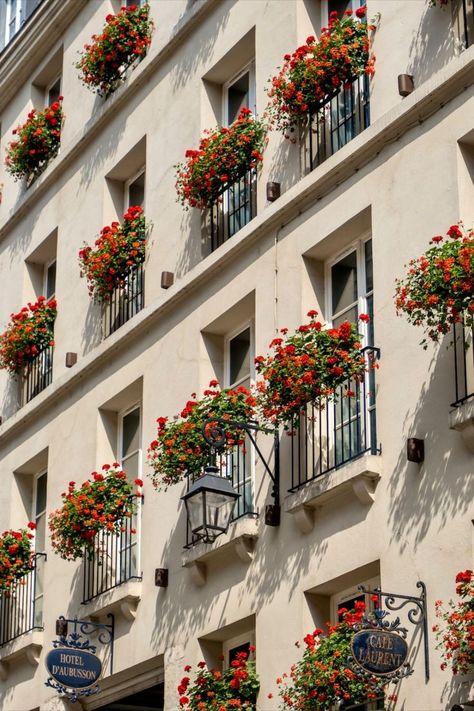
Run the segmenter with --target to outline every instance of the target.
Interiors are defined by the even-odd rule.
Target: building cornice
[[[156,322],[165,317],[194,291],[211,279],[214,275],[219,276],[224,268],[235,262],[236,256],[251,247],[272,230],[280,229],[362,168],[381,153],[389,145],[434,114],[447,103],[472,85],[474,73],[474,46],[465,52],[391,111],[382,117],[291,188],[276,201],[269,205],[239,232],[177,281],[174,285],[88,354],[70,371],[64,374],[0,426],[0,444],[4,443],[38,418],[64,396],[110,362],[112,355],[136,343],[138,337],[156,327]]]
[[[42,2],[0,54],[0,85],[2,89],[0,95],[0,112],[2,112],[18,91],[18,86],[30,81],[33,73],[48,52],[62,36],[65,30],[75,17],[86,5],[89,0],[44,0]]]

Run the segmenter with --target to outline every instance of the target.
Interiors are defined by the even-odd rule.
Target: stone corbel
[[[134,598],[130,597],[120,601],[119,605],[119,609],[121,614],[126,620],[130,621],[134,621],[136,617],[139,600],[139,598]]]
[[[313,530],[314,526],[315,512],[313,508],[309,506],[304,505],[296,509],[292,512],[296,525],[301,532],[305,534],[309,533]]]
[[[365,476],[361,476],[355,479],[351,482],[352,488],[354,494],[361,504],[372,504],[375,500],[375,487],[377,482],[373,479]]]
[[[206,564],[198,561],[193,561],[187,565],[192,581],[196,586],[201,587],[205,585],[207,574]]]
[[[243,536],[235,540],[234,545],[235,551],[237,555],[242,562],[247,564],[251,562],[254,558],[254,554],[255,548],[254,543],[254,539],[247,536]]]

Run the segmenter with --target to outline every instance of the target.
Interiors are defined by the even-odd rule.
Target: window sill
[[[190,549],[185,551],[182,556],[182,566],[189,570],[191,579],[199,588],[205,584],[207,576],[207,563],[222,555],[236,557],[246,564],[250,563],[254,557],[255,544],[259,536],[259,518],[243,517],[231,524],[227,533],[219,536],[212,544],[198,543]]]
[[[472,398],[456,409],[449,413],[449,428],[460,432],[465,445],[470,452],[474,454],[474,398]]]
[[[314,527],[315,510],[329,501],[337,499],[350,493],[363,505],[371,505],[375,497],[375,490],[381,475],[381,457],[376,455],[368,454],[346,464],[306,484],[296,492],[287,496],[285,500],[285,511],[293,515],[297,526],[304,534],[312,531]]]
[[[5,682],[10,672],[12,666],[16,666],[25,662],[34,667],[38,666],[40,654],[43,646],[43,630],[33,630],[18,637],[0,648],[0,679]]]
[[[130,621],[134,620],[136,616],[137,608],[141,598],[142,584],[140,580],[126,582],[110,590],[100,594],[88,602],[82,604],[86,615],[93,618],[105,615],[110,613],[117,614]]]

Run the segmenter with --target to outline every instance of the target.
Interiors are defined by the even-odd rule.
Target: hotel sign
[[[47,669],[52,678],[61,685],[68,688],[84,690],[94,685],[102,675],[102,662],[96,655],[89,651],[82,649],[63,647],[58,647],[49,651],[45,660]]]
[[[376,676],[389,676],[395,673],[405,665],[408,654],[408,647],[406,641],[398,633],[376,629],[365,629],[354,634],[351,645],[353,660],[365,671]]]

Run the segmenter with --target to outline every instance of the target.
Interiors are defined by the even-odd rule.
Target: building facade
[[[407,606],[398,612],[407,626],[412,675],[389,688],[399,698],[350,707],[436,711],[474,700],[470,677],[443,672],[434,634],[435,600],[453,598],[456,573],[473,567],[472,350],[455,354],[448,340],[420,348],[421,331],[395,315],[395,281],[408,261],[426,251],[429,240],[460,220],[474,227],[474,29],[472,0],[432,7],[424,0],[368,0],[368,18],[375,18],[372,47],[376,60],[374,77],[358,79],[323,106],[312,129],[291,140],[271,130],[261,169],[237,195],[223,194],[220,223],[199,209],[184,210],[176,200],[175,167],[208,127],[231,124],[244,104],[261,116],[268,102],[266,90],[282,59],[327,23],[329,12],[358,8],[357,0],[150,0],[154,31],[147,55],[107,99],[94,95],[81,83],[75,65],[84,45],[121,6],[116,0],[0,0],[0,117],[2,154],[31,108],[41,109],[62,94],[65,118],[59,153],[32,184],[13,180],[2,163],[0,219],[1,324],[41,294],[58,301],[53,350],[40,364],[16,377],[0,371],[0,529],[36,524],[36,565],[22,591],[27,601],[2,595],[0,626],[0,707],[6,711],[65,709],[179,709],[177,689],[186,664],[228,665],[237,651],[255,644],[260,686],[257,709],[272,711],[279,706],[277,680],[301,655],[294,642],[328,620],[337,622],[339,606],[367,596],[358,586],[419,598],[426,588],[426,626],[407,621]],[[255,355],[264,353],[280,328],[296,329],[314,308],[330,326],[369,312],[363,344],[380,366],[366,378],[352,405],[329,406],[304,422],[291,438],[281,427],[279,443],[281,517],[279,525],[265,512],[272,499],[272,479],[252,445],[233,467],[234,486],[241,495],[228,531],[209,544],[190,538],[183,496],[187,482],[155,492],[145,453],[156,436],[156,418],[178,414],[192,393],[201,393],[214,378],[224,387],[255,383]],[[106,539],[107,560],[64,561],[53,552],[46,522],[71,480],[81,482],[105,463],[115,462],[145,483],[133,533]],[[93,303],[78,267],[77,252],[131,205],[142,205],[152,225],[140,274],[117,291],[115,307]],[[46,661],[60,616],[108,624],[114,615],[113,667],[110,646],[97,643],[105,668],[100,691],[73,704],[47,685]],[[270,472],[277,466],[274,435],[258,432],[257,443]],[[407,440],[424,441],[424,456],[418,463],[407,460]],[[397,76],[413,76],[413,92],[400,96]]]

